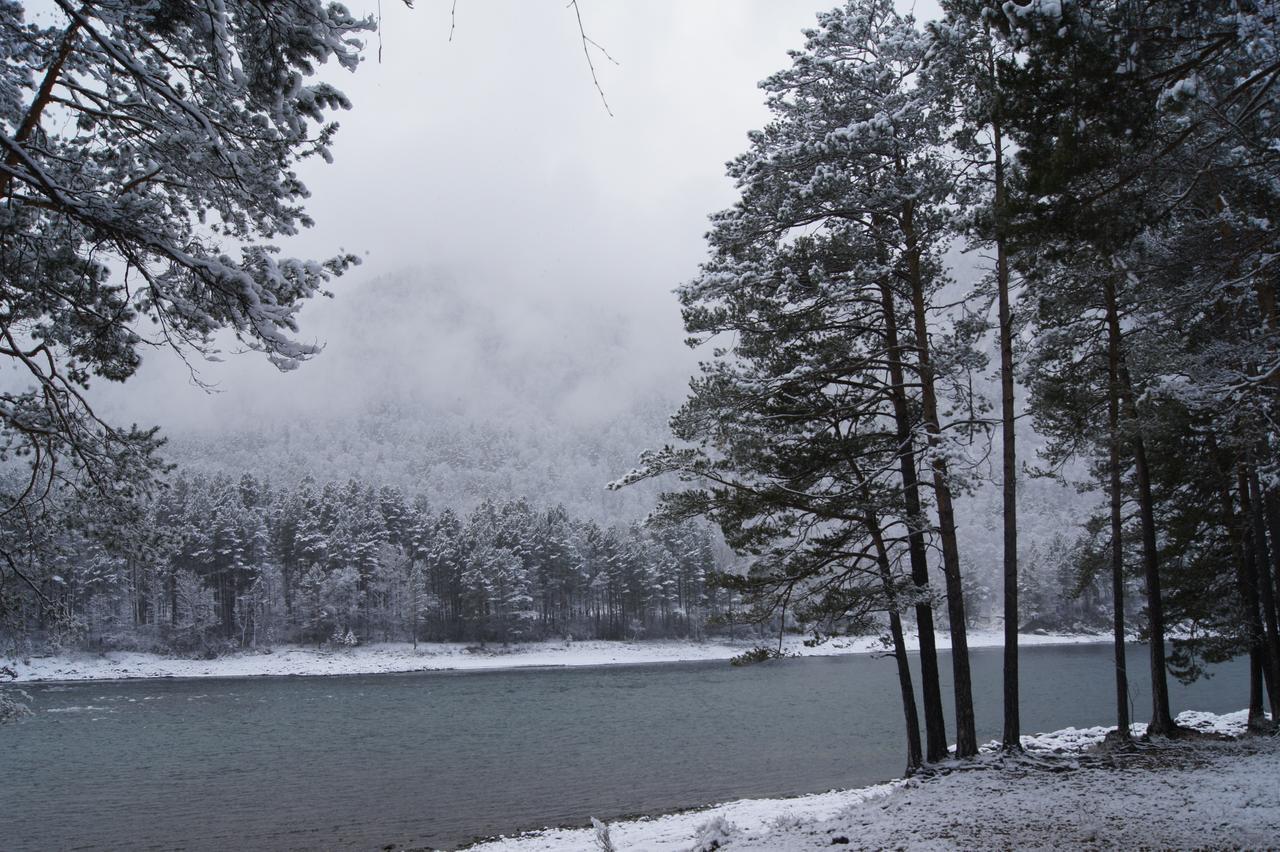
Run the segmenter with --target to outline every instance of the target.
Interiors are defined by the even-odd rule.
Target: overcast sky
[[[289,406],[324,389],[338,399],[353,376],[326,374],[325,359],[352,358],[366,341],[349,331],[367,282],[388,274],[444,275],[514,316],[529,315],[523,347],[569,347],[596,316],[626,323],[630,356],[612,386],[621,392],[636,384],[680,385],[696,359],[683,347],[678,305],[670,291],[697,271],[708,214],[733,201],[723,164],[746,147],[745,133],[768,119],[756,82],[788,63],[786,55],[829,0],[581,0],[587,34],[607,49],[617,65],[593,49],[596,70],[613,114],[606,112],[586,64],[574,13],[559,0],[459,0],[452,43],[449,0],[421,0],[412,11],[396,0],[382,0],[381,63],[378,59],[379,36],[370,36],[364,64],[355,74],[325,70],[351,98],[354,109],[342,115],[334,163],[304,166],[316,227],[287,248],[293,254],[324,257],[340,248],[360,253],[365,263],[335,284],[336,297],[303,310],[303,337],[325,342],[330,349],[292,375],[281,376],[253,354],[202,370],[226,392],[211,396],[190,385],[176,359],[152,353],[139,376],[108,401],[117,414],[176,428]],[[419,372],[413,350],[393,365],[383,345],[366,369],[412,383],[448,382],[455,371],[440,368],[441,352],[433,351],[434,370]],[[415,339],[439,335],[410,305],[382,328],[362,328],[408,350]],[[470,394],[498,393],[480,377],[468,375]],[[356,12],[377,13],[376,2],[350,2]]]

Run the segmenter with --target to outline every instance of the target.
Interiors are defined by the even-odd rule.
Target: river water
[[[454,846],[478,836],[683,808],[743,797],[775,797],[869,784],[900,776],[904,761],[895,667],[892,659],[851,656],[790,660],[740,668],[717,662],[595,668],[329,677],[134,681],[32,685],[34,718],[0,729],[0,835],[5,849],[379,849],[385,846]],[[1030,647],[1022,651],[1023,729],[1032,732],[1112,721],[1112,650],[1106,645]],[[1235,710],[1247,704],[1245,665],[1238,661],[1212,668],[1214,678],[1188,686],[1171,682],[1174,709]],[[1001,650],[971,651],[980,741],[999,737]],[[1149,694],[1145,650],[1130,648],[1129,668],[1137,719],[1147,719]]]

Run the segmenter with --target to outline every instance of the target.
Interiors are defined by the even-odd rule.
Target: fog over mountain
[[[307,327],[324,341],[325,351],[293,373],[279,374],[250,356],[194,366],[211,390],[196,388],[178,360],[164,357],[138,380],[161,401],[168,456],[188,472],[257,472],[287,482],[309,474],[320,480],[360,478],[427,495],[434,503],[465,507],[483,498],[529,497],[540,502],[557,502],[604,521],[639,517],[652,500],[651,488],[606,494],[603,486],[634,462],[638,450],[666,441],[665,422],[697,361],[681,344],[677,315],[663,337],[653,334],[654,321],[626,314],[603,299],[575,300],[534,289],[504,288],[469,282],[442,270],[407,269],[345,287],[341,298],[310,306]],[[114,415],[140,415],[127,398],[107,388],[103,394]],[[160,390],[178,387],[168,400]]]
[[[325,351],[293,373],[281,374],[250,355],[197,366],[204,382],[218,382],[215,390],[196,388],[178,360],[156,356],[137,382],[165,411],[166,456],[188,474],[255,474],[288,486],[309,475],[321,482],[356,479],[426,497],[434,506],[468,511],[482,500],[527,499],[537,505],[561,503],[573,514],[609,524],[640,520],[652,509],[659,489],[676,483],[650,482],[611,493],[604,486],[634,465],[639,452],[671,441],[666,419],[682,402],[687,382],[706,353],[683,346],[676,298],[669,293],[667,311],[629,308],[610,293],[568,295],[435,268],[407,268],[378,277],[342,283],[341,295],[308,306],[305,327],[325,343]],[[1052,574],[1078,533],[1058,521],[1064,505],[1083,515],[1098,498],[1058,483],[1025,475],[1020,482],[1021,523],[1020,550],[1029,575]],[[979,463],[957,507],[965,571],[980,586],[997,589],[1000,560],[998,456]],[[1018,426],[1024,463],[1033,466],[1042,440],[1026,418]],[[993,402],[999,390],[987,372],[973,376],[980,393]],[[108,392],[103,397],[122,415],[131,412],[128,398]],[[972,608],[979,617],[997,597],[990,592]],[[980,438],[971,449],[974,459],[986,457],[990,449]]]

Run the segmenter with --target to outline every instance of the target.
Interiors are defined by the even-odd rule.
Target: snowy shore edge
[[[958,771],[926,779],[897,780],[868,787],[784,799],[735,801],[680,813],[601,824],[617,852],[685,852],[704,849],[763,850],[822,848],[873,849],[1062,848],[1268,848],[1280,834],[1280,806],[1272,788],[1280,773],[1280,744],[1272,737],[1253,737],[1231,742],[1172,743],[1163,761],[1125,769],[1078,767],[1076,771],[1037,771],[1033,764],[1049,755],[1070,760],[1101,743],[1109,728],[1102,726],[1023,736],[1025,763],[999,772],[998,743],[988,743],[981,758],[992,771]],[[472,852],[572,852],[602,849],[596,828],[544,830],[486,841],[466,848]],[[1178,715],[1179,724],[1207,733],[1238,737],[1246,732],[1247,711],[1219,715],[1189,710]],[[1133,725],[1135,737],[1145,732],[1145,724]]]
[[[727,660],[759,644],[776,647],[776,639],[733,643],[714,641],[557,641],[494,646],[484,649],[453,643],[420,643],[416,650],[408,643],[385,643],[335,650],[293,646],[279,646],[271,652],[244,652],[207,660],[191,660],[137,652],[72,653],[41,657],[6,656],[0,662],[13,668],[17,682],[116,680],[144,678],[175,678],[348,675],[429,671],[469,671],[545,667],[574,667]],[[787,636],[783,649],[800,656],[828,656],[882,652],[884,648],[877,637],[838,638],[813,648],[805,647],[801,637]],[[1022,634],[1020,646],[1109,643],[1108,635],[1079,634]],[[1003,636],[999,630],[974,630],[968,634],[969,648],[1002,646]],[[939,649],[950,647],[945,633],[938,636]]]

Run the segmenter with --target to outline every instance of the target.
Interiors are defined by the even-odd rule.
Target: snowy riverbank
[[[531,643],[478,649],[460,644],[420,644],[416,650],[408,643],[377,644],[337,650],[282,645],[271,652],[245,652],[208,660],[190,660],[137,652],[73,653],[59,655],[0,658],[0,662],[13,668],[19,682],[70,680],[107,680],[158,677],[234,677],[300,675],[340,675],[445,670],[487,670],[532,667],[590,666],[726,660],[753,647],[757,642],[701,642],[652,640],[641,642],[588,641]],[[788,651],[805,657],[882,652],[883,647],[876,637],[841,638],[814,648],[805,647],[800,637],[788,637],[783,646]],[[1021,646],[1094,643],[1110,641],[1107,635],[1022,635]],[[1002,646],[999,630],[971,631],[968,636],[970,648]],[[946,634],[939,634],[939,648],[950,647]]]
[[[980,761],[986,768],[789,799],[737,801],[697,811],[615,823],[606,828],[617,852],[685,852],[690,849],[763,850],[824,848],[873,849],[930,849],[1269,848],[1280,835],[1280,803],[1273,791],[1280,774],[1280,741],[1270,737],[1251,737],[1229,742],[1203,740],[1176,743],[1113,759],[1095,752],[1107,729],[1099,726],[1023,737],[1030,758],[1001,768],[998,757],[988,751]],[[601,849],[593,829],[554,829],[515,838],[504,838],[471,847],[478,852],[572,852]],[[1179,723],[1208,732],[1238,736],[1244,732],[1245,712],[1224,715],[1190,712],[1179,715]],[[1072,766],[1074,771],[1044,771],[1051,755],[1055,767]]]

